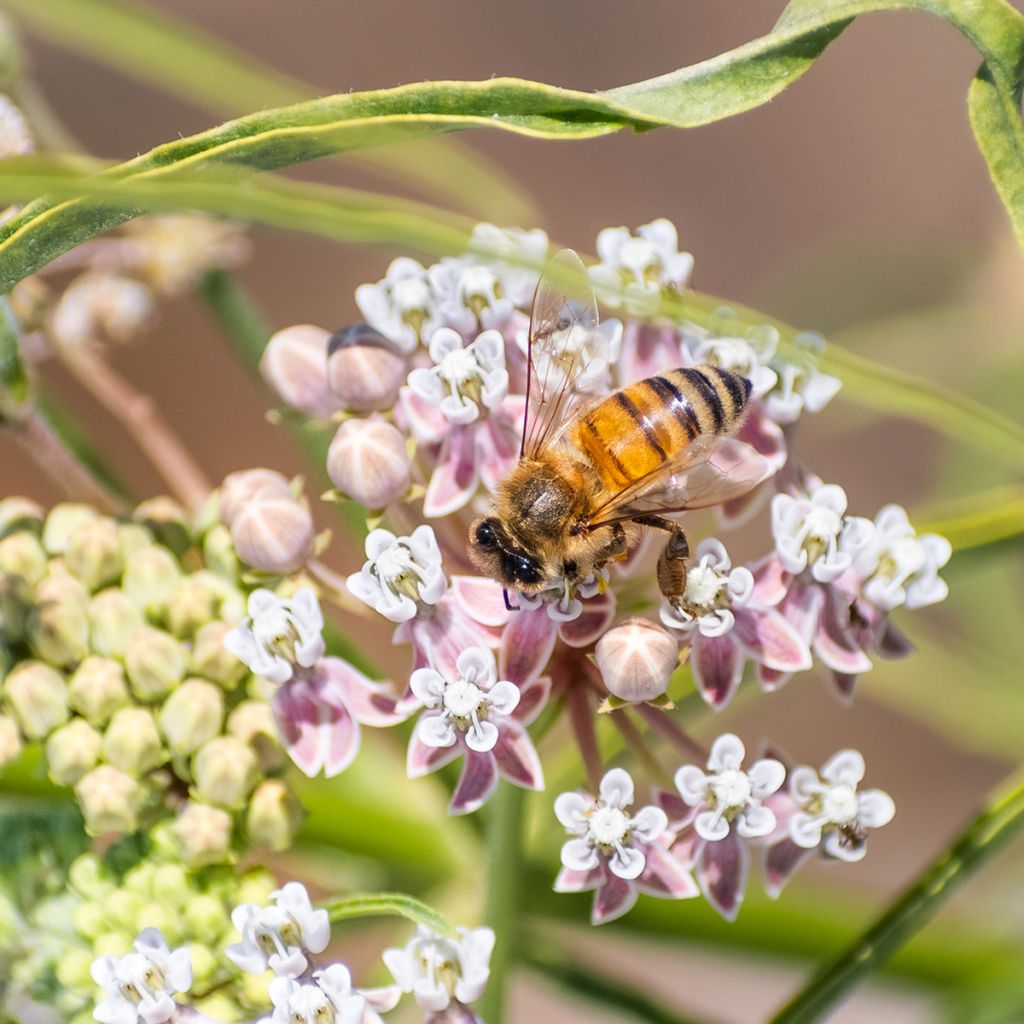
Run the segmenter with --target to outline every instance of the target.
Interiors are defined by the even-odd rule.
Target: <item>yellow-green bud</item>
[[[181,569],[175,557],[165,548],[154,544],[134,552],[127,557],[121,585],[126,594],[146,613],[155,617],[162,617],[166,610],[166,604],[181,577]]]
[[[141,611],[121,589],[109,588],[97,594],[87,607],[91,626],[90,631],[91,649],[98,654],[108,656],[123,656],[136,632],[145,624]]]
[[[57,961],[56,971],[57,979],[65,988],[89,991],[93,984],[90,972],[93,959],[92,951],[80,948],[65,949],[61,953]]]
[[[138,523],[123,523],[118,525],[118,543],[122,559],[126,561],[133,553],[154,545],[154,538],[146,527]]]
[[[192,898],[192,890],[186,872],[180,865],[173,863],[157,865],[153,875],[152,887],[153,897],[163,905],[177,907],[186,905],[187,901]]]
[[[178,685],[184,676],[186,667],[186,657],[181,645],[175,638],[160,630],[150,627],[144,627],[137,631],[125,655],[125,665],[132,690],[141,700],[156,700],[165,696]]]
[[[274,976],[270,971],[259,975],[247,974],[242,975],[240,987],[242,998],[246,1005],[254,1007],[266,1006],[270,1004],[270,983]]]
[[[174,755],[190,755],[221,732],[224,716],[224,699],[221,690],[213,683],[197,679],[189,679],[180,685],[168,698],[159,712],[159,725]]]
[[[237,881],[237,889],[232,902],[236,904],[249,903],[260,905],[270,902],[271,895],[279,886],[275,878],[266,868],[260,867],[248,869]]]
[[[124,570],[117,524],[111,519],[97,518],[83,524],[70,535],[64,553],[65,567],[91,591],[117,580]]]
[[[287,762],[287,754],[278,739],[272,710],[268,702],[248,700],[241,703],[232,711],[228,718],[227,727],[228,732],[250,746],[256,754],[262,773],[266,774],[281,769]]]
[[[181,919],[180,915],[170,908],[156,902],[148,902],[140,905],[134,917],[134,927],[140,932],[149,926],[160,930],[170,945],[179,942],[183,934]]]
[[[144,905],[144,900],[138,895],[119,887],[110,894],[104,904],[104,912],[110,927],[131,931],[136,929],[135,921],[139,911]]]
[[[109,832],[127,832],[135,830],[138,823],[138,814],[144,799],[144,789],[135,779],[111,765],[100,765],[84,776],[76,785],[75,791],[85,819],[87,833],[97,835]]]
[[[26,531],[20,531],[3,538],[0,542],[0,571],[19,577],[33,587],[41,581],[46,574],[48,563],[47,556],[41,544],[35,535]]]
[[[70,706],[94,725],[103,726],[115,711],[129,703],[129,695],[122,665],[110,659],[93,656],[84,660],[71,677],[67,695]]]
[[[304,818],[303,808],[295,796],[284,782],[278,779],[267,779],[259,785],[250,799],[246,820],[246,829],[252,845],[278,852],[289,849]]]
[[[72,785],[94,766],[98,758],[101,744],[101,735],[83,719],[77,718],[53,732],[46,743],[46,755],[49,777],[59,785]]]
[[[66,549],[72,536],[81,526],[98,518],[98,513],[89,506],[71,503],[64,503],[53,506],[46,518],[42,533],[43,546],[50,555],[63,554]]]
[[[246,666],[227,650],[224,644],[224,636],[233,628],[226,622],[220,620],[203,625],[196,633],[191,654],[191,671],[212,680],[228,690],[233,689],[244,677],[247,671]]]
[[[160,543],[181,556],[191,545],[191,525],[189,515],[182,506],[169,497],[161,496],[143,502],[134,511],[133,520],[142,523],[150,530]]]
[[[131,775],[142,775],[166,761],[166,756],[153,715],[149,710],[135,707],[126,707],[115,712],[104,734],[102,746],[104,757],[114,766]]]
[[[28,498],[13,496],[0,500],[0,536],[5,536],[11,533],[23,530],[37,532],[41,529],[45,513],[42,507]]]
[[[194,1004],[196,1009],[203,1017],[228,1024],[234,1024],[244,1019],[244,1015],[233,998],[223,993],[218,992],[199,1000]]]
[[[217,617],[220,596],[201,572],[179,580],[169,599],[167,606],[167,621],[171,632],[180,638],[189,638],[197,629],[213,620]]]
[[[255,754],[249,747],[233,736],[220,736],[205,744],[199,751],[193,761],[193,774],[198,795],[204,800],[217,805],[233,809],[242,807],[258,779],[258,766]]]
[[[102,901],[113,891],[114,886],[109,874],[98,857],[92,853],[87,853],[76,858],[69,868],[68,877],[71,885],[75,891],[87,900]]]
[[[203,936],[212,944],[230,927],[230,921],[223,902],[210,894],[197,894],[190,899],[185,909],[184,918],[186,926],[191,934]]]
[[[187,866],[194,867],[222,863],[231,859],[232,819],[228,813],[218,808],[192,801],[171,825],[171,831],[180,856]]]
[[[21,752],[22,744],[20,732],[14,719],[5,715],[0,715],[0,769],[15,760]]]
[[[88,654],[89,624],[86,605],[88,598],[87,592],[71,577],[51,574],[37,588],[35,605],[28,618],[27,630],[28,640],[39,657],[55,665],[70,667],[78,663]]]
[[[102,905],[95,902],[89,901],[78,904],[72,911],[72,923],[76,931],[85,938],[94,941],[110,930]]]
[[[25,661],[18,664],[6,677],[3,684],[3,693],[24,735],[31,739],[42,739],[69,717],[66,686],[62,676],[50,666],[37,661]]]
[[[103,934],[96,939],[93,946],[93,952],[96,957],[105,956],[111,956],[118,957],[123,956],[132,951],[136,935],[127,931],[111,931]]]
[[[153,894],[153,882],[158,866],[149,861],[142,861],[126,873],[123,880],[123,885],[132,891],[149,899]]]
[[[208,947],[197,942],[188,943],[189,956],[192,968],[193,986],[200,991],[209,988],[216,978],[221,965],[218,959]],[[223,1019],[218,1016],[217,1020]]]
[[[205,533],[203,541],[204,562],[211,571],[233,583],[238,580],[240,573],[240,565],[229,530],[222,523],[218,523]]]

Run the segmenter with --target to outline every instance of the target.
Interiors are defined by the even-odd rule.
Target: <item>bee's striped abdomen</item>
[[[750,395],[750,382],[738,375],[713,365],[672,369],[630,385],[614,393],[584,414],[574,426],[573,441],[588,457],[598,474],[605,489],[616,492],[652,472],[665,462],[675,460],[699,434],[727,434],[738,424]]]

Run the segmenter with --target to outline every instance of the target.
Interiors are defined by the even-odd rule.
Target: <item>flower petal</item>
[[[542,677],[520,687],[520,700],[513,713],[513,717],[523,725],[530,725],[541,712],[546,704],[551,690],[551,680],[547,677]]]
[[[809,649],[794,626],[789,623],[780,612],[773,608],[745,607],[736,610],[734,636],[751,659],[771,669],[786,673],[804,671],[812,667],[812,657]]]
[[[410,740],[407,756],[407,777],[412,778],[418,778],[437,770],[455,759],[464,753],[464,749],[461,744],[456,743],[448,747],[432,747],[422,742],[419,738],[416,730]]]
[[[610,590],[582,602],[582,612],[572,620],[561,623],[559,633],[564,643],[571,647],[578,648],[586,647],[596,642],[608,630],[615,618],[616,606],[614,595]]]
[[[558,633],[557,624],[552,621],[544,608],[540,607],[534,610],[521,610],[515,613],[503,633],[499,650],[499,678],[510,680],[521,687],[539,676],[549,661]]]
[[[416,725],[416,735],[420,742],[429,747],[450,747],[456,744],[457,738],[457,733],[450,719],[442,714],[436,713],[432,714],[424,714]]]
[[[683,899],[699,896],[699,889],[690,872],[660,844],[656,843],[646,848],[646,864],[644,872],[636,882],[640,891],[660,898]]]
[[[449,812],[453,814],[471,813],[483,805],[493,794],[498,782],[498,773],[494,753],[484,753],[468,752],[465,761],[461,777],[449,805]]]
[[[600,867],[585,871],[575,871],[564,866],[559,873],[553,886],[555,891],[561,893],[569,893],[591,891],[603,882],[604,872]]]
[[[699,858],[696,872],[698,884],[710,904],[728,921],[735,920],[741,905],[749,873],[749,854],[745,844],[735,833],[731,833],[720,841],[706,843]]]
[[[865,764],[863,756],[857,750],[847,749],[838,752],[829,759],[822,768],[820,773],[821,777],[834,784],[841,784],[853,787],[855,789],[864,776],[865,772]]]
[[[774,844],[766,851],[763,863],[763,874],[765,889],[771,899],[777,898],[793,873],[812,853],[812,849],[802,848],[786,837]]]
[[[591,921],[594,925],[602,924],[614,920],[628,912],[636,902],[638,891],[635,883],[609,874],[604,883],[596,891],[592,908]]]
[[[571,870],[578,872],[586,872],[591,870],[599,864],[599,858],[595,849],[582,838],[574,838],[565,842],[561,849],[561,860],[563,865]]]
[[[291,758],[307,776],[315,776],[322,768],[329,777],[338,774],[351,764],[359,748],[359,726],[342,704],[327,701],[317,687],[305,680],[294,680],[279,688],[273,696],[272,707],[281,738]]]
[[[836,672],[846,675],[857,675],[872,669],[871,661],[856,643],[849,629],[849,603],[834,586],[826,589],[826,597],[813,643],[814,651],[825,664]]]
[[[752,786],[752,795],[756,798],[763,798],[777,792],[785,782],[786,770],[782,763],[772,758],[764,758],[757,761],[752,765],[748,773]]]
[[[726,733],[718,737],[712,745],[708,763],[708,771],[715,772],[739,769],[745,756],[745,746],[736,734]]]
[[[606,772],[600,783],[600,796],[605,805],[615,808],[628,807],[634,800],[634,786],[632,778],[624,769],[614,768]]]
[[[697,634],[694,641],[690,662],[696,684],[704,700],[716,710],[725,706],[734,694],[742,678],[743,662],[730,635],[712,637]]]
[[[636,880],[643,872],[646,861],[645,852],[635,847],[621,847],[615,851],[609,860],[609,870],[618,877],[629,880]]]
[[[514,719],[504,719],[501,724],[498,739],[493,752],[501,776],[515,785],[532,790],[543,790],[544,784],[542,765],[534,744],[524,726]]]
[[[662,835],[668,827],[668,816],[662,808],[654,806],[647,806],[640,809],[631,820],[631,833],[645,843],[652,843]]]
[[[333,696],[348,709],[357,722],[374,727],[389,727],[404,721],[407,716],[396,711],[396,702],[391,682],[381,683],[373,681],[340,658],[326,657],[318,662],[317,673],[326,691],[333,691]]]
[[[485,626],[498,627],[504,626],[509,620],[513,613],[505,607],[500,584],[493,580],[475,576],[453,576],[450,582],[452,595],[457,604],[473,619]]]
[[[873,789],[858,793],[858,819],[861,824],[869,828],[879,828],[889,823],[895,815],[895,804],[891,797],[881,790]]]
[[[696,765],[684,765],[677,770],[674,778],[675,784],[684,802],[692,808],[704,802],[708,789],[708,780],[704,771]]]

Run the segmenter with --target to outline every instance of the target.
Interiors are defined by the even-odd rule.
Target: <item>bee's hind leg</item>
[[[670,535],[657,563],[657,577],[659,588],[663,596],[675,607],[679,607],[685,592],[687,576],[687,563],[690,552],[686,535],[678,524],[662,517],[652,515],[639,517],[635,521],[640,524],[667,531]]]

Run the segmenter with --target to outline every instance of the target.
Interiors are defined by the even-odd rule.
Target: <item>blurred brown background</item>
[[[761,308],[928,377],[975,392],[1020,419],[1016,389],[988,390],[1000,367],[1021,368],[1021,261],[968,126],[964,96],[979,57],[948,25],[923,14],[873,15],[854,24],[803,79],[769,106],[711,127],[565,143],[532,141],[496,132],[475,132],[470,143],[506,168],[537,201],[544,227],[560,242],[590,252],[599,228],[669,217],[696,258],[695,287]],[[769,30],[782,5],[764,0],[652,0],[630,4],[537,0],[503,4],[454,0],[357,3],[166,0],[162,4],[326,93],[429,79],[517,75],[587,90],[643,79],[713,55]],[[871,779],[893,792],[900,812],[894,825],[873,839],[868,861],[826,881],[864,896],[867,915],[933,857],[1008,768],[1003,756],[1024,732],[1020,703],[1008,708],[992,695],[989,716],[1002,719],[999,742],[990,742],[983,724],[958,737],[956,700],[986,701],[988,662],[943,683],[944,649],[931,638],[942,636],[968,656],[978,640],[964,624],[962,609],[992,600],[994,573],[1019,564],[980,557],[949,569],[955,600],[903,620],[923,648],[912,685],[903,665],[872,672],[853,710],[838,707],[819,679],[799,680],[776,698],[752,700],[725,719],[705,722],[708,735],[735,724],[748,735],[768,734],[814,763],[846,744],[866,752]],[[261,464],[298,472],[302,465],[280,430],[265,420],[270,397],[235,358],[197,303],[168,304],[155,331],[117,355],[117,365],[158,402],[215,481],[235,468]],[[802,437],[806,458],[825,478],[844,484],[857,511],[871,514],[886,500],[914,506],[1000,480],[999,471],[972,468],[931,433],[904,423],[880,423],[860,406],[840,399]],[[211,117],[80,58],[31,41],[32,66],[50,102],[87,148],[103,157],[124,158],[211,125]],[[260,229],[251,263],[243,273],[275,327],[306,321],[334,328],[354,318],[353,288],[381,276],[392,254]],[[745,966],[696,949],[685,962],[654,951],[631,960],[664,998],[723,1022],[758,1022],[798,980],[794,967]],[[953,914],[1000,905],[987,922],[999,934],[1024,937],[1019,852],[1004,856],[996,873],[969,885]],[[54,391],[88,423],[121,474],[147,493],[162,488],[130,440],[67,381],[53,375]],[[835,1021],[923,1022],[941,1020],[941,1004],[924,992],[859,995]],[[9,439],[0,434],[0,493],[26,493],[49,503],[59,496]],[[525,980],[517,994],[516,1021],[577,1019]],[[903,706],[935,704],[911,719],[877,698],[883,687],[904,687]],[[597,934],[582,939],[621,971],[620,949]],[[1020,639],[1008,638],[998,664],[1019,678]],[[367,183],[337,160],[317,171],[328,180]],[[334,564],[350,571],[359,554],[335,547]],[[1020,587],[1008,591],[1019,617]]]

